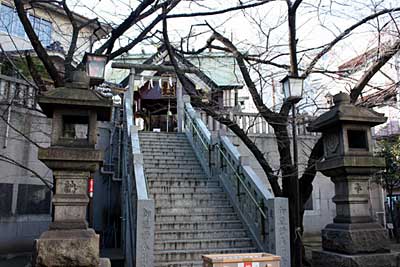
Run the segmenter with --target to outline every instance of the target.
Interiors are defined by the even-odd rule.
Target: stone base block
[[[312,266],[315,267],[379,267],[400,267],[400,252],[366,254],[352,255],[348,255],[325,251],[314,250],[312,253]]]
[[[83,266],[88,267],[98,267],[100,262],[99,259],[99,235],[96,234],[93,229],[89,229],[85,230],[55,230],[44,232],[36,242],[34,256],[33,265],[39,267],[66,266],[75,266],[79,267]]]
[[[322,230],[322,246],[324,250],[337,252],[346,254],[377,253],[386,253],[390,251],[388,247],[388,238],[386,229],[375,227],[377,228],[359,229],[354,228],[348,229],[339,229],[340,224],[329,224],[326,228]]]
[[[88,229],[88,225],[86,221],[85,220],[77,221],[79,220],[74,221],[70,221],[64,220],[66,221],[55,221],[50,224],[49,229],[52,230],[63,230],[82,229]]]
[[[100,258],[100,260],[99,267],[111,267],[111,263],[109,259],[107,258]]]

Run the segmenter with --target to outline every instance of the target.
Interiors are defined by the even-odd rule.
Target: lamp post
[[[104,80],[105,68],[106,65],[108,60],[108,56],[106,55],[101,55],[90,53],[85,53],[84,59],[83,60],[85,64],[86,72],[90,79],[90,85],[97,85],[101,84]]]
[[[296,112],[295,105],[302,99],[303,93],[304,78],[299,77],[295,76],[288,75],[281,80],[283,91],[285,101],[289,101],[292,105],[292,122],[293,154],[294,176],[295,189],[295,221],[295,253],[294,257],[296,265],[302,267],[302,246],[301,239],[298,232],[301,226],[301,222],[300,211],[301,209],[298,174],[298,157],[297,140],[296,117]]]

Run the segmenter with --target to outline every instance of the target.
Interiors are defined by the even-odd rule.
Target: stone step
[[[188,140],[186,136],[145,136],[139,136],[139,141],[144,143],[148,142],[157,143],[162,142],[177,143],[181,142],[186,143],[188,143]]]
[[[184,222],[171,222],[155,223],[155,229],[158,230],[195,230],[228,229],[234,229],[241,228],[242,226],[241,222],[238,220],[233,220],[229,221],[225,220],[225,221],[200,222],[190,222],[192,221]]]
[[[146,160],[144,161],[146,168],[152,169],[155,168],[166,168],[173,169],[171,168],[180,169],[191,169],[202,168],[200,164],[198,162],[194,161],[187,161],[187,163],[182,163],[178,161],[173,162],[171,161],[161,161],[154,162],[150,160]]]
[[[150,189],[153,187],[186,187],[184,188],[190,187],[194,189],[195,191],[195,188],[201,188],[216,187],[221,185],[218,181],[207,179],[200,179],[202,180],[196,179],[162,179],[162,180],[158,178],[147,177],[147,179],[148,185]]]
[[[175,262],[155,262],[155,267],[166,267],[164,266],[173,267],[203,267],[203,261],[179,261]]]
[[[159,149],[174,148],[193,149],[190,143],[186,141],[183,141],[171,142],[168,140],[166,141],[154,141],[156,142],[148,141],[140,141],[140,146],[141,148],[150,150],[153,149]]]
[[[234,210],[232,206],[230,205],[222,205],[224,206],[203,207],[172,207],[168,208],[162,207],[157,207],[155,208],[156,212],[157,215],[170,214],[172,213],[179,214],[202,213],[224,213],[233,212]]]
[[[218,249],[184,250],[171,250],[155,251],[155,263],[156,265],[160,262],[164,263],[178,261],[199,261],[202,259],[202,255],[209,254],[225,254],[229,253],[233,254],[242,253],[249,253],[258,251],[253,247],[245,247],[241,248],[228,248]]]
[[[183,173],[160,173],[150,172],[144,171],[145,175],[150,179],[173,179],[171,180],[180,179],[194,179],[205,180],[209,179],[208,177],[203,174],[205,173],[189,173],[191,172]]]
[[[174,136],[179,137],[183,136],[186,137],[186,133],[180,132],[158,132],[146,131],[143,131],[139,132],[139,135],[150,136]]]
[[[146,153],[150,153],[160,151],[169,151],[180,152],[180,151],[184,152],[188,151],[192,152],[193,150],[191,146],[181,144],[173,146],[169,146],[161,144],[156,146],[146,145],[141,146],[141,152]]]
[[[141,132],[139,138],[143,155],[145,171],[151,196],[155,201],[155,266],[170,266],[185,267],[202,266],[202,260],[201,255],[208,254],[256,252],[252,242],[237,215],[227,196],[218,180],[207,178],[185,134],[167,133],[153,133]]]
[[[172,157],[172,156],[176,158],[181,157],[187,157],[185,156],[195,157],[195,153],[192,151],[187,151],[183,152],[179,151],[153,151],[155,152],[148,153],[144,153],[144,156],[153,156],[153,158],[156,157]]]
[[[161,200],[175,200],[180,199],[184,200],[195,199],[227,199],[227,195],[223,192],[215,192],[209,193],[211,192],[199,193],[180,193],[182,192],[176,193],[170,193],[172,192],[166,193],[153,193],[151,189],[150,191],[152,198],[152,199]]]
[[[145,165],[146,164],[158,164],[156,165],[173,164],[185,165],[187,164],[196,165],[200,165],[196,157],[187,158],[183,159],[178,159],[165,157],[159,158],[155,158],[150,155],[143,155]]]
[[[236,238],[247,237],[248,235],[247,231],[242,228],[237,228],[238,229],[203,230],[187,230],[157,231],[155,233],[155,240],[163,240],[190,239],[188,240],[195,239],[201,239],[224,238]]]
[[[183,156],[184,155],[178,155],[174,156],[168,155],[170,156],[164,155],[143,154],[143,158],[146,163],[146,160],[156,160],[160,161],[165,160],[182,162],[183,161],[194,161],[198,162],[197,158],[196,158],[195,154]]]
[[[218,186],[204,186],[190,187],[186,187],[180,186],[182,187],[161,186],[149,186],[149,190],[151,194],[175,193],[185,194],[196,193],[216,193],[223,192],[223,191],[222,187]]]
[[[154,249],[157,250],[191,250],[196,249],[196,250],[200,249],[231,248],[250,247],[253,245],[251,239],[247,238],[222,238],[220,239],[215,239],[181,240],[174,240],[160,241],[156,241]]]
[[[175,207],[173,208],[188,207],[209,207],[216,206],[229,205],[229,201],[226,199],[159,199],[155,199],[154,202],[156,208],[163,207],[168,208]]]
[[[182,175],[193,174],[197,176],[204,175],[204,171],[200,167],[194,168],[178,168],[180,169],[174,168],[170,168],[166,167],[160,168],[148,168],[146,165],[145,172],[145,173],[150,175],[151,174],[165,174]]]
[[[156,215],[155,220],[157,222],[185,222],[183,221],[192,222],[213,221],[232,220],[237,220],[238,218],[236,214],[237,213],[224,213],[220,212],[222,213],[214,213],[186,214],[168,214]]]

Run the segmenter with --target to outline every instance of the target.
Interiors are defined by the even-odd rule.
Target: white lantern
[[[293,102],[297,102],[301,100],[303,96],[303,94],[304,78],[287,75],[286,77],[281,80],[283,92],[285,100],[286,100]]]

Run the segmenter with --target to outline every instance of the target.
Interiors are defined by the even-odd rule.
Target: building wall
[[[70,44],[72,33],[72,27],[68,19],[65,15],[59,13],[51,10],[45,10],[37,8],[29,9],[29,13],[36,16],[51,22],[52,24],[52,37],[51,35],[52,42],[58,41],[67,53]],[[23,37],[11,36],[6,32],[0,32],[0,42],[4,50],[9,51],[19,50],[32,49],[32,47],[27,36]],[[86,27],[80,32],[77,44],[77,51],[74,56],[83,55],[84,52],[89,50],[91,42],[89,37],[92,36],[93,27]],[[5,4],[9,6],[13,6],[12,1],[8,0],[2,0],[0,3]]]
[[[50,213],[51,209],[51,192],[41,181],[30,172],[15,165],[2,161],[0,157],[0,185],[2,189],[0,193],[2,201],[0,213],[0,254],[13,253],[18,251],[30,249],[33,244],[33,239],[38,237],[43,231],[47,229],[51,219]],[[42,163],[37,158],[38,148],[21,135],[21,133],[25,135],[40,146],[48,146],[50,140],[49,135],[51,131],[51,121],[39,113],[29,112],[26,109],[13,105],[10,114],[10,124],[21,132],[19,133],[10,128],[7,135],[7,127],[4,121],[0,119],[0,155],[8,157],[33,170],[43,177],[50,183],[52,183],[52,172]],[[1,105],[0,111],[7,113],[5,105]]]

